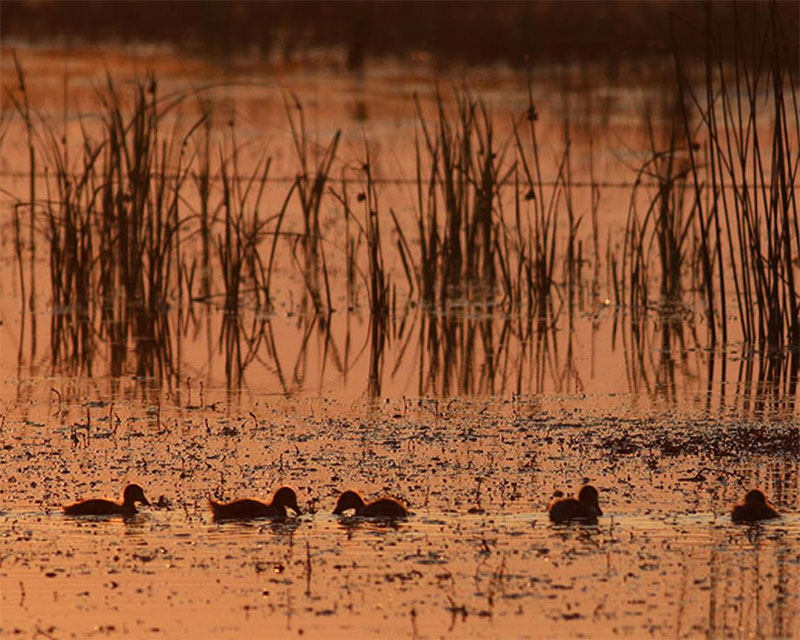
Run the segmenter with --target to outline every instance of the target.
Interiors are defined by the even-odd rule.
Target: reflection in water
[[[474,398],[423,403],[379,402],[373,414],[327,399],[271,398],[251,404],[252,418],[237,406],[191,408],[178,401],[152,417],[135,401],[92,410],[86,441],[73,448],[68,430],[90,407],[65,403],[64,412],[41,406],[42,425],[27,418],[28,404],[14,410],[0,432],[4,486],[0,533],[5,555],[0,567],[3,625],[33,636],[32,624],[53,619],[53,592],[58,594],[58,628],[81,638],[105,623],[109,609],[138,636],[157,626],[168,636],[253,636],[288,621],[311,637],[350,633],[356,626],[371,635],[410,624],[412,608],[420,636],[442,636],[455,620],[454,634],[496,638],[534,627],[544,636],[611,635],[674,637],[718,630],[717,635],[736,635],[740,627],[767,637],[794,637],[798,627],[798,464],[791,420],[784,429],[760,419],[743,426],[740,418],[712,412],[705,421],[676,417],[672,406],[659,420],[615,414],[598,419],[592,398],[550,410],[517,397],[482,402]],[[154,495],[165,493],[172,508],[143,508],[134,525],[116,521],[75,523],[45,508],[62,504],[97,483],[118,487],[124,479],[146,479]],[[289,521],[212,525],[205,497],[222,483],[227,496],[262,493],[279,484],[293,484],[311,513]],[[371,496],[390,491],[408,501],[414,514],[398,528],[336,519],[329,513],[344,482]],[[602,489],[604,515],[595,526],[550,526],[545,506],[554,486],[577,487],[585,476]],[[753,528],[731,524],[730,506],[750,488],[762,487],[785,517]],[[306,339],[305,352],[320,362],[313,344],[343,343],[335,317],[323,325],[291,318]],[[546,333],[552,362],[568,351],[553,332]],[[424,317],[409,317],[405,330],[418,340]],[[284,369],[293,367],[297,354],[276,345]],[[265,352],[264,342],[243,372],[246,381]],[[386,355],[395,351],[399,326],[386,337]],[[450,319],[456,335],[467,335],[471,324]],[[117,430],[109,429],[113,412],[123,413]],[[25,584],[25,606],[19,606],[18,583]],[[369,371],[368,354],[363,351],[361,373]],[[471,317],[476,332],[486,318]],[[770,433],[787,434],[786,440],[770,440]],[[660,337],[648,335],[646,344],[660,344]],[[493,335],[513,329],[494,326]],[[382,376],[390,381],[388,358]]]
[[[291,518],[275,519],[231,520],[215,522],[214,526],[208,529],[208,533],[212,534],[228,532],[235,535],[239,535],[258,534],[266,532],[272,533],[278,536],[285,536],[287,541],[291,543],[292,537],[301,526],[302,522],[299,518],[289,517]]]
[[[347,532],[348,539],[352,539],[352,535],[357,531],[361,530],[372,531],[379,534],[388,530],[397,531],[401,530],[404,525],[403,521],[395,519],[389,519],[383,518],[373,519],[355,516],[338,516],[338,527]]]
[[[219,386],[217,356],[221,356],[223,386],[235,395],[248,388],[253,393],[312,394],[321,392],[352,397],[427,397],[573,395],[625,391],[646,402],[676,405],[688,400],[708,410],[777,417],[791,415],[796,411],[800,352],[782,354],[736,347],[720,350],[707,350],[692,321],[671,310],[660,310],[649,316],[625,316],[604,306],[592,311],[579,306],[573,312],[548,310],[540,316],[501,312],[489,304],[464,305],[439,310],[407,305],[387,319],[357,310],[338,313],[277,315],[254,312],[231,313],[197,306],[151,315],[134,310],[105,326],[66,315],[53,314],[50,354],[27,354],[35,348],[26,321],[18,324],[17,368],[36,367],[41,359],[57,375],[72,378],[99,376],[110,378],[112,395],[120,392],[120,381],[130,374],[143,397],[158,396],[158,390],[179,394],[189,379],[204,381],[205,388]],[[133,331],[137,337],[134,350],[129,353],[124,336]]]
[[[708,630],[710,635],[788,638],[794,635],[798,622],[786,604],[789,599],[787,592],[796,586],[790,576],[793,559],[788,549],[765,542],[764,537],[769,535],[774,541],[782,537],[781,533],[767,532],[758,524],[733,535],[726,533],[721,536],[719,530],[712,530],[712,544],[709,561],[708,600]]]
[[[530,516],[496,516],[492,521],[437,514],[432,523],[415,519],[399,527],[341,521],[335,524],[325,517],[303,518],[303,524],[256,526],[233,523],[201,529],[186,523],[178,510],[136,529],[101,522],[68,532],[55,525],[56,517],[34,520],[15,515],[14,541],[0,571],[5,628],[29,629],[32,619],[49,621],[54,592],[59,602],[59,629],[80,635],[102,622],[109,606],[137,632],[157,627],[168,635],[250,635],[278,625],[299,626],[312,635],[340,635],[354,625],[372,632],[409,625],[413,608],[420,635],[441,635],[448,630],[469,637],[495,637],[534,626],[547,637],[614,635],[679,637],[699,635],[792,638],[798,631],[796,552],[793,543],[799,526],[736,528],[702,519],[668,522],[620,516],[613,525],[530,527]],[[146,622],[135,614],[150,603]],[[169,599],[169,607],[152,606],[162,596]],[[80,595],[86,591],[103,595],[98,601]]]

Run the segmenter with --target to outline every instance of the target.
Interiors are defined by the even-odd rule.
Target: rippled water
[[[206,518],[188,522],[184,513],[145,514],[130,522],[70,522],[59,516],[27,515],[3,518],[4,538],[18,549],[3,564],[4,631],[46,629],[58,636],[111,632],[139,636],[151,633],[175,637],[248,637],[269,635],[438,637],[442,635],[496,637],[647,635],[685,637],[697,635],[795,637],[798,630],[798,549],[800,522],[796,516],[758,528],[732,527],[723,516],[679,516],[666,521],[610,514],[600,526],[550,526],[540,512],[470,516],[419,510],[409,522],[394,527],[369,524],[342,524],[326,513],[301,517],[297,523],[209,525]]]
[[[666,455],[646,439],[648,430],[700,432],[708,427],[665,415],[621,421],[575,405],[516,416],[502,403],[451,404],[447,412],[403,410],[401,402],[371,408],[320,401],[277,401],[255,410],[256,417],[207,410],[200,425],[190,411],[165,410],[162,416],[126,415],[114,432],[98,421],[88,439],[50,423],[7,421],[3,431],[1,540],[2,632],[30,635],[39,629],[55,637],[101,635],[184,637],[329,636],[452,637],[607,637],[612,635],[671,637],[721,636],[796,637],[800,628],[800,524],[797,456],[753,454],[730,458],[705,453]],[[303,516],[283,522],[212,523],[205,497],[268,497],[283,482],[296,487]],[[68,518],[59,512],[60,505],[85,496],[114,495],[128,480],[142,483],[151,503],[164,496],[163,507],[144,507],[133,520]],[[387,493],[408,501],[412,516],[393,526],[331,516],[338,490],[353,487],[371,498]],[[598,486],[604,515],[596,526],[550,524],[545,511],[554,489],[574,492],[587,479]],[[786,516],[779,521],[752,527],[731,525],[728,511],[749,486],[763,486]],[[628,453],[610,450],[605,438],[623,428],[631,436]]]

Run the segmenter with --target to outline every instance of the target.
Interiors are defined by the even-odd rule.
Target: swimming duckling
[[[599,506],[597,489],[590,485],[586,485],[579,490],[578,499],[571,498],[561,499],[553,502],[549,508],[549,516],[552,521],[557,523],[575,519],[587,521],[596,521],[597,517],[602,516],[603,513]]]
[[[752,522],[769,519],[779,518],[780,515],[767,501],[764,493],[759,490],[754,489],[749,491],[745,497],[744,503],[735,506],[732,511],[731,516],[732,521],[736,523],[747,522]]]
[[[147,506],[151,506],[144,494],[143,489],[138,484],[128,484],[123,491],[123,500],[121,504],[105,499],[89,499],[69,505],[63,507],[63,512],[68,515],[82,516],[122,515],[129,518],[138,512],[134,504],[138,502]]]
[[[340,495],[333,513],[340,516],[345,510],[354,509],[356,517],[375,518],[405,518],[408,514],[407,509],[401,504],[395,500],[388,498],[379,499],[370,503],[366,504],[359,494],[353,491],[346,491]]]
[[[209,501],[215,520],[265,518],[285,518],[287,514],[286,507],[291,509],[298,515],[302,514],[297,504],[297,498],[294,490],[289,487],[282,487],[275,492],[272,501],[268,504],[250,499],[242,499],[227,503],[218,503],[211,499]]]

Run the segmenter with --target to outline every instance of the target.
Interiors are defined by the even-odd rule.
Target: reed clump
[[[455,114],[447,113],[442,96],[437,94],[435,122],[431,123],[425,116],[421,104],[417,99],[418,122],[421,135],[416,138],[416,229],[419,252],[415,268],[419,296],[426,304],[464,298],[492,300],[496,289],[499,265],[508,259],[500,242],[502,225],[496,203],[499,192],[509,177],[511,168],[503,167],[506,144],[496,144],[492,118],[485,104],[475,99],[466,89],[456,96]],[[404,238],[399,247],[405,264],[412,258],[407,255],[407,244]]]
[[[708,308],[713,313],[716,298],[724,340],[728,338],[726,302],[731,285],[744,340],[779,352],[786,348],[800,349],[800,229],[798,225],[797,197],[800,144],[800,113],[797,102],[796,78],[792,75],[792,57],[775,5],[763,21],[752,7],[735,7],[734,60],[727,64],[720,52],[723,45],[714,30],[714,6],[706,6],[706,43],[704,95],[691,81],[685,64],[675,49],[678,84],[701,239],[708,239],[708,247],[702,251],[703,278]],[[762,123],[771,122],[767,131]]]
[[[646,116],[645,125],[651,148],[648,159],[638,168],[630,198],[622,254],[622,278],[620,290],[633,314],[638,316],[653,307],[663,310],[680,309],[683,303],[685,266],[690,257],[689,252],[694,245],[690,240],[697,208],[687,193],[689,170],[685,160],[684,150],[679,147],[681,140],[674,114],[667,114],[666,121],[673,122],[664,142],[657,140],[650,115]],[[701,231],[700,256],[708,256],[706,234]],[[654,271],[658,275],[658,296],[652,296],[650,287]],[[647,204],[644,212],[639,210],[639,202]],[[644,184],[653,185],[645,189]]]
[[[147,77],[121,89],[110,76],[98,94],[99,119],[83,119],[69,136],[31,109],[22,65],[17,63],[17,86],[9,94],[24,131],[30,174],[29,188],[13,208],[14,245],[23,306],[32,306],[36,237],[46,240],[49,266],[54,361],[80,353],[89,367],[99,338],[115,346],[112,370],[122,372],[128,345],[135,344],[138,372],[152,374],[172,359],[168,309],[218,301],[228,317],[240,316],[244,308],[268,315],[275,312],[287,282],[302,282],[302,311],[322,327],[335,308],[337,286],[343,283],[347,312],[356,312],[361,291],[369,303],[375,377],[380,366],[389,323],[399,315],[403,297],[442,317],[422,322],[431,367],[465,381],[474,374],[466,360],[460,373],[453,372],[452,354],[462,345],[493,344],[493,329],[478,322],[465,325],[449,313],[463,307],[518,316],[514,330],[530,338],[530,348],[544,349],[564,299],[571,319],[575,287],[582,287],[582,220],[591,215],[594,290],[603,254],[617,303],[638,320],[654,309],[662,319],[687,309],[687,294],[699,296],[706,311],[711,345],[729,342],[734,307],[744,341],[776,353],[800,347],[800,226],[797,209],[800,127],[795,76],[777,13],[758,12],[767,22],[751,20],[746,8],[737,9],[735,56],[724,56],[713,28],[715,7],[707,6],[706,58],[700,83],[676,52],[676,89],[658,128],[646,112],[647,159],[635,169],[620,255],[610,237],[602,254],[598,220],[599,190],[593,176],[586,211],[578,207],[568,118],[564,124],[564,141],[551,159],[543,157],[540,116],[530,83],[527,108],[503,130],[486,105],[464,88],[450,102],[438,93],[428,112],[417,98],[412,211],[407,216],[386,201],[372,148],[365,140],[363,157],[351,164],[340,158],[340,129],[320,141],[310,135],[300,99],[287,94],[284,104],[297,172],[285,183],[272,178],[272,157],[238,140],[236,128],[215,129],[213,109],[201,99],[189,108],[184,95],[161,96],[156,78]],[[238,360],[247,366],[267,330],[262,322],[246,333],[238,318],[221,336],[232,359],[245,332],[248,348]],[[31,264],[25,274],[26,245]]]
[[[332,308],[330,284],[325,256],[320,219],[320,212],[342,132],[336,130],[327,146],[320,148],[308,135],[303,106],[296,97],[285,97],[285,107],[299,166],[299,172],[295,183],[303,224],[303,231],[299,238],[303,254],[302,275],[315,313],[322,313],[326,307],[329,312]],[[325,302],[322,297],[324,286]]]

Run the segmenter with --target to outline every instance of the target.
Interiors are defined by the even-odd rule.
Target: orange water
[[[0,635],[31,637],[533,637],[800,637],[800,533],[796,393],[784,369],[735,345],[709,351],[702,312],[656,315],[640,325],[614,306],[605,275],[578,294],[572,314],[565,306],[545,332],[529,331],[526,320],[465,303],[431,317],[412,305],[391,318],[384,344],[372,342],[364,292],[351,312],[341,284],[332,292],[336,312],[323,321],[302,311],[302,286],[287,251],[279,256],[281,288],[275,313],[242,312],[239,346],[254,323],[266,322],[253,354],[226,352],[222,341],[223,313],[213,305],[169,310],[173,358],[168,375],[139,376],[132,345],[121,376],[111,376],[110,349],[100,342],[93,361],[52,363],[45,243],[37,246],[35,310],[23,314],[10,225],[13,197],[24,198],[26,162],[21,129],[11,127],[0,149],[3,186],[0,249]],[[413,178],[414,92],[431,108],[435,87],[430,68],[385,63],[355,77],[324,66],[291,70],[251,60],[216,63],[136,47],[64,51],[21,47],[31,98],[50,122],[61,123],[67,79],[67,130],[77,132],[79,112],[90,122],[98,107],[92,91],[108,68],[119,82],[154,68],[163,94],[214,85],[203,91],[254,150],[268,143],[277,177],[295,173],[281,91],[295,91],[307,108],[312,130],[324,142],[337,127],[343,129],[342,165],[358,163],[367,136],[381,177]],[[586,177],[590,137],[598,180],[625,183],[644,156],[640,118],[643,105],[660,97],[659,82],[624,73],[615,82],[587,70],[550,69],[535,71],[543,163],[557,164],[563,139],[563,104],[570,105],[576,178]],[[296,487],[304,515],[283,523],[212,523],[205,498],[269,497],[283,483]],[[505,121],[527,108],[525,78],[504,68],[445,73],[441,85],[467,83]],[[114,497],[129,480],[141,483],[153,504],[163,495],[165,507],[144,508],[132,521],[66,519],[59,506],[87,496]],[[413,516],[394,527],[340,520],[330,514],[339,490],[355,488],[370,498],[388,494],[407,502]],[[572,493],[588,480],[599,488],[604,515],[596,526],[553,526],[545,514],[554,490]],[[760,527],[733,526],[727,518],[732,504],[758,485],[786,516]],[[629,188],[606,187],[599,207],[602,247],[624,227]],[[387,185],[380,198],[405,216],[414,208],[413,186]],[[337,210],[331,203],[323,216],[332,231],[332,274],[341,281],[343,265],[336,256]],[[8,48],[2,50],[3,85],[14,82]],[[590,223],[584,219],[580,238],[590,247]],[[299,226],[298,210],[291,210],[289,225]]]

